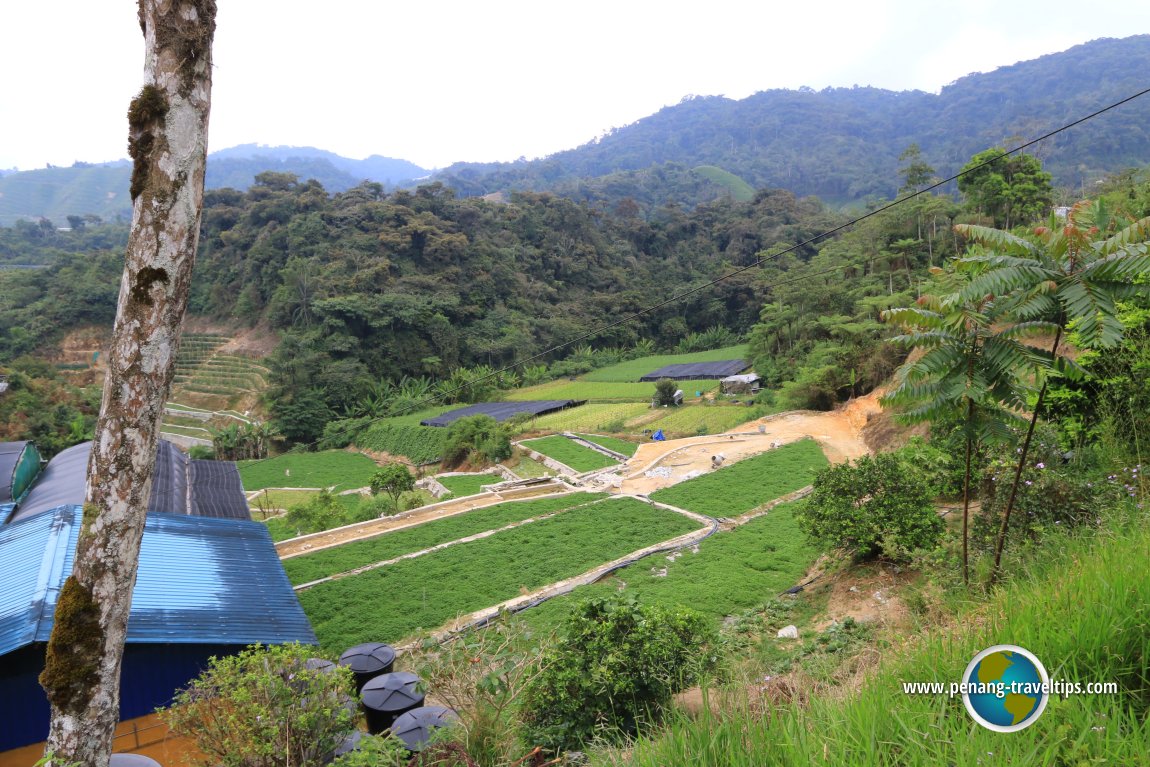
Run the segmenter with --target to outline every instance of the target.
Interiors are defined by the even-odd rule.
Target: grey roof
[[[640,382],[652,382],[664,378],[670,378],[677,381],[682,380],[695,380],[720,379],[740,372],[749,366],[743,358],[717,361],[703,362],[683,363],[668,365],[648,373],[640,378]]]
[[[212,462],[192,461],[172,443],[160,439],[157,448],[157,455],[148,507],[149,512],[207,516],[236,519],[251,519],[236,465],[231,462]],[[64,450],[52,459],[11,520],[17,522],[65,505],[83,505],[88,459],[92,443],[86,442]],[[206,463],[216,464],[209,469],[202,467]]]
[[[153,513],[147,516],[128,628],[128,643],[271,644],[291,642],[316,643],[315,635],[283,570],[266,527],[258,522]],[[0,656],[32,642],[46,642],[52,629],[56,598],[66,577],[71,573],[82,513],[80,506],[66,506],[0,528],[0,644]]]
[[[526,413],[532,415],[540,415],[583,404],[586,401],[568,400],[547,400],[545,401],[515,401],[480,403],[447,412],[420,422],[423,426],[446,426],[460,418],[482,414],[491,416],[498,422],[503,422],[520,413]]]
[[[722,383],[753,383],[760,380],[760,376],[754,373],[750,373],[748,374],[741,374],[728,376],[722,379]]]

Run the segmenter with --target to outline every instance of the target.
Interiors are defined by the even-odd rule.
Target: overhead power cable
[[[1039,143],[1150,93],[1149,87],[1030,140],[991,159],[936,182],[787,248],[779,252],[761,257],[750,263],[611,322],[597,327],[574,338],[496,370],[471,382],[481,383],[604,333],[701,292],[732,278],[846,230],[864,221],[901,205]],[[408,404],[407,412],[371,418],[368,422],[336,433],[330,436],[342,436],[378,421],[410,413],[462,391],[465,386],[427,396]],[[788,280],[781,280],[763,285],[766,290],[842,270],[843,264],[820,271],[808,273]],[[308,449],[319,444],[320,439],[309,443],[294,446],[286,455],[298,449]],[[255,461],[259,463],[275,460],[279,455]]]

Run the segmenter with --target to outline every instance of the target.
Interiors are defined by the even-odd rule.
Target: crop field
[[[367,486],[378,467],[372,459],[362,454],[338,450],[332,450],[315,453],[286,453],[266,460],[237,462],[244,489],[248,491],[272,487],[334,487],[338,491]]]
[[[160,428],[161,433],[162,432],[211,441],[212,437],[211,433],[206,429],[202,427],[184,426],[163,422]]]
[[[655,395],[655,384],[651,382],[606,382],[560,380],[508,392],[507,399],[513,401],[552,399],[584,400],[589,402],[622,402],[649,403]],[[686,399],[695,398],[696,392],[705,393],[718,389],[719,383],[717,379],[686,381],[679,384]]]
[[[447,430],[439,427],[427,427],[418,425],[419,420],[429,415],[416,415],[384,419],[370,426],[356,437],[354,444],[363,449],[385,452],[397,456],[403,456],[417,464],[431,463],[439,460],[442,455]]]
[[[574,493],[561,496],[506,503],[481,508],[367,539],[284,560],[283,566],[293,584],[297,585],[432,547],[444,543],[502,527],[521,520],[572,508],[602,500],[606,494]]]
[[[502,481],[502,477],[491,474],[468,474],[466,475],[444,476],[435,477],[435,479],[447,488],[454,497],[462,497],[481,493],[483,485],[490,485]]]
[[[627,456],[633,456],[639,446],[636,443],[621,439],[605,435],[583,434],[575,434],[579,437],[597,445]]]
[[[653,412],[649,407],[649,397],[644,402],[632,403],[591,403],[538,417],[529,422],[531,429],[562,432],[572,431],[597,430],[615,432],[623,431],[627,422]]]
[[[646,428],[661,428],[668,436],[672,435],[693,436],[701,434],[720,434],[765,414],[765,408],[734,405],[685,405],[680,407],[666,409],[664,416],[647,424]]]
[[[358,575],[323,584],[299,593],[300,601],[318,635],[321,645],[331,651],[340,651],[355,644],[370,641],[397,642],[423,628],[432,629],[461,614],[492,606],[515,596],[573,576],[633,551],[697,529],[697,524],[685,517],[628,498],[584,507],[541,521]]]
[[[513,462],[505,462],[504,465],[508,466],[515,475],[522,479],[545,477],[555,476],[555,472],[540,462],[530,458],[522,451],[517,448],[514,450],[518,455],[518,459]]]
[[[655,383],[625,382],[595,382],[579,380],[573,381],[564,379],[508,392],[507,399],[512,401],[566,399],[593,401],[636,402],[650,402],[655,393]],[[717,381],[698,381],[700,391],[717,387]],[[709,387],[703,386],[709,383]]]
[[[287,509],[307,502],[318,495],[318,491],[308,490],[291,490],[269,489],[263,491],[249,500],[249,506],[253,508]],[[355,500],[356,496],[348,496]]]
[[[817,443],[808,438],[738,462],[718,470],[652,493],[650,497],[654,500],[698,513],[716,517],[731,517],[739,515],[788,493],[810,484],[816,473],[829,463]]]
[[[560,435],[546,437],[524,441],[520,444],[564,464],[581,473],[619,465],[617,461],[606,455],[579,444],[572,440]]]
[[[655,370],[668,365],[695,362],[706,362],[741,358],[746,360],[747,346],[743,344],[735,346],[701,352],[675,355],[674,354],[650,356],[627,361],[589,372],[580,378],[585,381],[612,382],[638,382],[639,378]],[[684,382],[684,390],[686,393],[686,384],[691,382]]]
[[[799,582],[818,553],[799,530],[793,512],[801,501],[778,506],[767,514],[733,530],[718,533],[701,542],[697,554],[686,550],[672,562],[664,555],[654,555],[616,572],[613,578],[578,588],[569,594],[551,599],[520,614],[529,625],[540,630],[555,628],[563,621],[573,606],[583,599],[606,596],[620,591],[637,597],[642,604],[683,605],[708,615],[717,622],[728,616],[756,607]]]

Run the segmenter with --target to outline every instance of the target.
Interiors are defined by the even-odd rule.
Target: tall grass
[[[639,742],[627,754],[609,753],[599,756],[602,764],[660,765],[858,765],[1011,765],[1148,764],[1150,741],[1150,530],[1130,526],[1092,538],[1062,539],[984,605],[964,610],[955,626],[913,638],[904,652],[892,655],[858,691],[851,696],[815,695],[806,706],[784,705],[764,715],[745,706],[691,721],[679,717],[650,741]],[[1035,725],[1013,734],[996,733],[976,725],[967,714],[960,697],[903,694],[902,682],[957,682],[973,655],[993,644],[1015,644],[1030,650],[1044,663],[1052,679],[1076,682],[1118,682],[1119,694],[1054,697]]]

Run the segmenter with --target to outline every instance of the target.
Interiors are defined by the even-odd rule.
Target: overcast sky
[[[936,92],[955,78],[1051,53],[1100,37],[1122,37],[1150,32],[1150,4],[1144,0],[1107,0],[1086,4],[1073,0],[874,0],[845,2],[582,0],[509,1],[219,0],[210,145],[212,151],[244,143],[315,146],[358,159],[374,154],[406,159],[430,169],[459,161],[507,161],[569,149],[677,102],[689,94],[741,98],[765,89],[862,85]],[[0,168],[31,168],[126,158],[126,108],[142,81],[143,44],[133,0],[5,0],[0,11]]]

